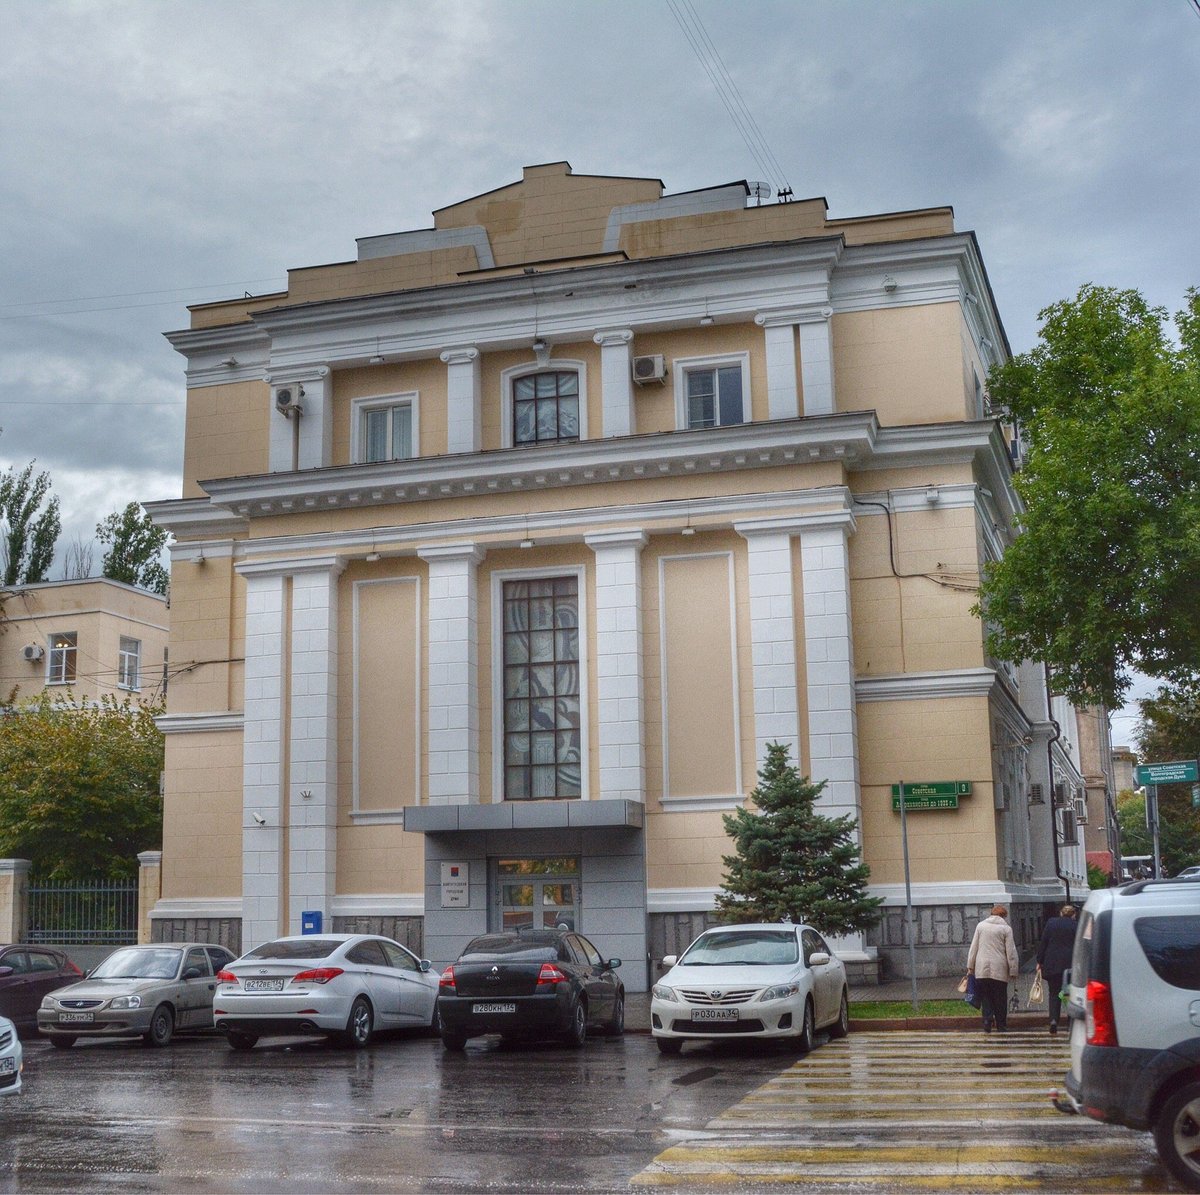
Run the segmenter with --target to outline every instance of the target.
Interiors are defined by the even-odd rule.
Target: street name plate
[[[1173,762],[1139,765],[1135,769],[1136,779],[1139,785],[1152,784],[1161,784],[1185,782],[1193,783],[1200,780],[1196,759]]]
[[[921,782],[905,783],[905,810],[923,810],[954,809],[958,808],[958,797],[965,795],[971,795],[973,782],[961,780],[949,781]],[[900,784],[893,784],[891,788],[893,811],[900,811]]]

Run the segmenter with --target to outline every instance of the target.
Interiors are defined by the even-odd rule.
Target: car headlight
[[[56,1002],[52,996],[48,995],[43,998],[40,1007],[44,1010],[52,1010],[57,1007]]]
[[[666,985],[658,984],[653,986],[652,991],[653,997],[664,1001],[678,1002],[678,997],[674,989]]]
[[[136,1009],[141,1007],[142,999],[140,995],[116,996],[111,1002],[110,1008],[114,1009]]]
[[[772,986],[765,990],[759,998],[759,1001],[770,1001],[784,999],[796,994],[799,990],[799,985],[795,983]]]

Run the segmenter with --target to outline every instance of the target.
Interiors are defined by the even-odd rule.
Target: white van
[[[1173,1176],[1190,1189],[1200,1191],[1200,878],[1142,881],[1092,892],[1079,916],[1066,1012],[1071,1021],[1071,1069],[1066,1078],[1068,1100],[1055,1102],[1060,1109],[1079,1112],[1101,1121],[1153,1132],[1160,1157]]]

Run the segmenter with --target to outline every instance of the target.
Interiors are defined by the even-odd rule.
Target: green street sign
[[[905,812],[925,810],[958,809],[958,796],[954,794],[935,796],[909,796],[906,785]],[[900,803],[898,791],[892,797],[892,809],[897,813],[900,809]]]
[[[1134,769],[1138,785],[1179,783],[1186,782],[1194,783],[1200,780],[1200,773],[1196,759],[1171,762],[1143,765],[1139,765]]]
[[[913,782],[904,784],[906,803],[917,797],[929,797],[970,795],[972,791],[972,781],[940,781],[938,782]],[[898,800],[900,785],[894,783],[891,788],[892,796]]]

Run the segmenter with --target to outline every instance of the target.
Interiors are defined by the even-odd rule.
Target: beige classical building
[[[0,635],[0,691],[6,699],[15,689],[18,702],[43,692],[69,694],[75,701],[94,702],[104,695],[147,699],[161,695],[165,672],[169,617],[166,598],[106,577],[22,585],[3,591],[4,634]]]
[[[767,742],[786,742],[804,772],[824,782],[823,810],[851,816],[887,916],[879,929],[838,945],[862,969],[908,966],[903,924],[906,855],[892,785],[942,783],[958,793],[907,813],[907,855],[923,971],[957,972],[978,910],[1002,899],[1028,942],[1047,902],[1085,883],[1073,794],[1084,789],[1077,751],[1036,667],[1016,669],[989,660],[973,606],[981,567],[1004,551],[1015,513],[1012,433],[986,409],[983,378],[1007,347],[974,234],[955,230],[950,208],[830,220],[823,199],[757,206],[742,182],[671,195],[657,179],[586,176],[556,162],[527,168],[519,181],[435,212],[433,228],[359,239],[354,260],[290,271],[287,291],[193,308],[191,327],[168,337],[188,362],[184,497],[148,508],[173,535],[171,655],[162,897],[154,911],[156,936],[219,935],[241,947],[311,924],[382,927],[441,962],[489,926],[569,923],[628,961],[622,975],[632,991],[710,912],[730,847],[721,815],[746,802]]]

